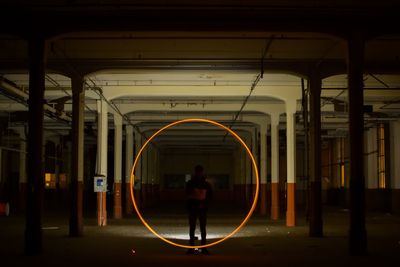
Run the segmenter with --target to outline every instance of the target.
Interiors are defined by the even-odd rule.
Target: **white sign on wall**
[[[106,177],[102,176],[95,176],[94,179],[94,192],[107,192],[107,181]]]

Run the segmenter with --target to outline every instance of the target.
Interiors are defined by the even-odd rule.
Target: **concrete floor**
[[[361,257],[349,257],[347,244],[348,220],[348,211],[330,208],[324,215],[324,238],[309,238],[307,225],[304,219],[298,219],[298,227],[286,228],[283,220],[275,222],[255,215],[243,230],[236,236],[219,245],[210,248],[211,255],[185,255],[186,250],[173,247],[152,236],[136,217],[119,220],[109,220],[109,226],[102,228],[95,226],[95,218],[85,219],[84,236],[79,238],[68,238],[68,217],[48,213],[44,219],[44,254],[37,256],[26,256],[22,254],[23,248],[24,217],[16,215],[9,217],[0,217],[0,266],[150,266],[222,266],[227,264],[235,266],[373,266],[400,266],[400,217],[387,214],[368,214],[367,221],[369,255]],[[160,214],[148,213],[149,223],[167,237],[183,244],[187,244],[187,229],[186,220],[183,215]],[[240,214],[210,214],[208,232],[210,238],[219,238],[223,233],[230,232],[239,221]]]

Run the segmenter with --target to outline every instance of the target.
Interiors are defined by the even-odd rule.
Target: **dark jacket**
[[[186,183],[187,206],[188,209],[207,209],[209,201],[212,199],[212,188],[210,184],[205,179],[205,177],[194,177]]]

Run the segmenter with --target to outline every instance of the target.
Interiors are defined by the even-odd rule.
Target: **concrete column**
[[[142,155],[137,162],[137,165],[135,171],[135,185],[136,187],[136,182],[139,182],[138,188],[140,188],[141,181],[142,177],[142,165],[143,153]],[[135,132],[135,157],[137,156],[140,149],[141,149],[142,143],[142,137],[139,132]]]
[[[251,150],[255,159],[257,163],[259,174],[260,172],[260,157],[259,152],[258,127],[254,127],[252,133]],[[250,203],[248,204],[251,204],[253,200],[255,192],[256,180],[256,176],[252,164],[250,163],[251,176],[250,187],[251,196],[249,200],[250,200]]]
[[[351,255],[362,255],[366,254],[367,248],[367,237],[365,223],[365,184],[363,160],[363,137],[364,133],[363,102],[363,72],[364,50],[364,41],[361,35],[356,32],[351,32],[348,41],[348,53],[347,57],[348,77],[349,110],[350,130],[350,209],[350,222],[349,247]]]
[[[107,160],[108,130],[108,109],[107,102],[102,99],[97,101],[98,123],[98,131],[97,142],[98,140],[97,149],[97,174],[107,177]],[[107,224],[106,194],[106,192],[97,193],[97,210],[98,226],[106,226]]]
[[[133,126],[131,125],[126,125],[126,158],[125,156],[126,164],[125,178],[126,192],[126,213],[127,215],[131,215],[133,211],[133,206],[130,194],[130,185],[131,187],[130,180],[131,173],[134,157],[134,145]]]
[[[29,128],[28,139],[28,152],[27,159],[28,187],[26,199],[26,214],[25,237],[25,253],[30,255],[41,253],[43,248],[42,239],[42,209],[44,187],[43,170],[43,159],[42,155],[43,149],[43,118],[44,112],[43,108],[45,84],[45,70],[46,42],[44,38],[36,36],[30,39],[28,44],[29,66],[29,101],[28,124]]]
[[[141,192],[142,200],[141,205],[144,207],[148,206],[148,186],[149,188],[148,179],[148,166],[149,148],[150,144],[142,153],[142,161],[141,180]]]
[[[271,114],[271,219],[276,221],[279,217],[279,118],[280,114],[276,113]]]
[[[25,211],[26,199],[27,182],[26,163],[26,150],[27,146],[26,143],[26,139],[25,128],[23,127],[19,127],[16,131],[19,135],[20,139],[20,143],[19,150],[20,148],[19,169],[19,208],[21,211]]]
[[[141,188],[142,180],[142,162],[144,155],[144,153],[142,153],[141,157],[138,159],[135,170],[135,178],[134,185],[130,186],[134,186],[134,190],[136,203],[140,204],[140,194],[142,187]],[[142,138],[141,134],[137,131],[135,133],[135,157],[137,156],[140,149],[141,149],[142,143]]]
[[[321,107],[320,103],[321,89],[321,78],[317,72],[313,72],[309,78],[310,90],[310,122],[309,127],[310,149],[309,159],[310,169],[309,167],[310,175],[309,210],[310,214],[309,229],[309,235],[312,237],[323,237],[322,207],[321,188]]]
[[[365,155],[366,155],[364,159],[366,164],[365,163],[366,180],[366,187],[369,189],[377,189],[378,187],[378,168],[377,170],[378,163],[378,157],[377,134],[377,130],[376,128],[372,128],[365,132],[366,141],[365,144]]]
[[[246,202],[246,175],[245,158],[247,155],[244,148],[240,147],[235,151],[235,177],[233,186],[234,190],[234,199],[236,203],[244,207],[245,207],[244,203]],[[242,140],[245,140],[244,136],[241,136]]]
[[[246,203],[247,207],[250,206],[253,199],[252,188],[253,171],[253,167],[250,159],[246,152],[245,154],[245,158],[246,174]],[[255,148],[253,142],[254,142],[254,138],[253,129],[252,131],[249,135],[247,142],[248,147],[250,148],[257,163],[257,157],[255,153]]]
[[[296,101],[294,100],[286,102],[286,122],[287,126],[286,130],[287,140],[287,202],[286,221],[286,225],[291,227],[296,225],[295,214],[295,194],[296,172],[296,134],[295,123]]]
[[[55,146],[55,160],[54,158],[55,170],[54,168],[55,174],[56,184],[57,192],[59,192],[60,171],[61,164],[60,160],[62,157],[60,154],[61,140],[60,136],[57,136]]]
[[[248,190],[248,183],[251,173],[249,173],[249,163],[250,161],[246,151],[244,150],[246,149],[242,149],[241,152],[241,161],[242,165],[241,172],[242,176],[241,183],[241,187],[242,197],[243,207],[247,208]],[[243,139],[249,147],[249,144],[245,137]]]
[[[364,162],[364,166],[366,193],[366,200],[365,205],[367,210],[372,210],[372,211],[381,209],[384,204],[379,194],[383,191],[378,188],[379,181],[378,178],[378,136],[377,127],[374,127],[364,131],[364,156],[363,158]],[[388,160],[391,157],[387,157]]]
[[[265,119],[265,122],[261,123],[260,126],[260,214],[262,215],[266,215],[267,213],[267,122]]]
[[[245,150],[243,149],[242,153],[243,163],[243,180],[244,188],[243,186],[245,205],[243,206],[248,207],[249,202],[252,200],[251,190],[248,189],[250,189],[251,179],[252,170],[250,169],[252,168],[251,161]],[[251,149],[251,133],[250,133],[242,140],[245,142],[249,149]]]
[[[334,153],[335,151],[334,160],[335,166],[336,166],[334,170],[334,179],[332,185],[335,189],[337,189],[341,187],[341,177],[342,159],[342,155],[341,142],[342,144],[341,138],[336,138],[334,142],[334,148],[335,146]]]
[[[66,182],[64,190],[67,186],[70,182],[71,178],[71,170],[72,152],[72,145],[71,141],[67,141],[66,144],[66,164],[65,168],[66,174]]]
[[[0,184],[2,181],[2,148],[0,148]]]
[[[114,133],[114,219],[118,219],[122,218],[121,191],[122,165],[122,116],[118,114],[114,114],[114,126],[115,124]]]
[[[73,95],[72,97],[73,101],[72,135],[71,180],[70,187],[71,197],[70,201],[71,205],[71,209],[69,231],[70,236],[82,236],[83,232],[83,219],[82,212],[83,198],[84,154],[84,109],[85,95],[83,85],[83,77],[72,77],[72,89]]]
[[[390,133],[391,137],[390,140],[390,144],[391,150],[390,148],[391,156],[390,154],[391,162],[391,180],[392,202],[392,213],[396,214],[400,214],[400,120],[390,123]]]

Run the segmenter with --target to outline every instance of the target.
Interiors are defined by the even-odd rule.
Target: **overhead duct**
[[[0,89],[4,90],[5,91],[15,97],[15,96],[21,98],[26,101],[29,99],[29,94],[19,88],[11,82],[7,80],[2,77],[0,77]]]
[[[4,91],[6,96],[27,106],[29,106],[27,102],[29,98],[29,94],[23,90],[19,88],[10,81],[9,81],[3,77],[0,77],[0,90]],[[71,116],[64,112],[63,111],[61,112],[51,106],[47,104],[44,104],[43,107],[46,115],[50,117],[60,119],[69,122],[73,121],[72,120]]]

